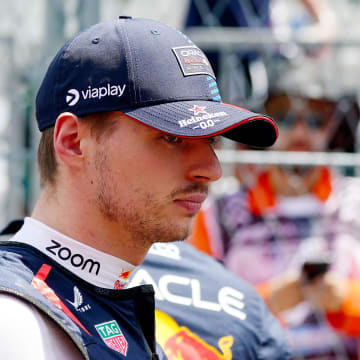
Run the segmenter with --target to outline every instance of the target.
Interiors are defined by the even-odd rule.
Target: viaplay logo
[[[70,89],[67,94],[66,97],[66,102],[69,106],[73,106],[79,101],[80,95],[78,90],[74,89]]]
[[[67,105],[71,107],[75,105],[79,102],[80,98],[83,100],[96,99],[100,100],[104,97],[112,96],[121,97],[124,93],[127,84],[119,85],[112,85],[109,83],[104,86],[100,87],[93,87],[89,86],[86,90],[69,89],[66,95],[66,101]]]

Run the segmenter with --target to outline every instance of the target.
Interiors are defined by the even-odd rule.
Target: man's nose
[[[187,158],[188,165],[187,169],[187,177],[192,181],[200,182],[205,184],[206,183],[218,180],[222,174],[222,169],[220,163],[216,154],[212,146],[207,139],[203,139],[199,140],[192,140],[187,153],[188,160]]]

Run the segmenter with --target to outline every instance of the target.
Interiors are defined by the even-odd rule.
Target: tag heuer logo
[[[99,324],[95,325],[95,327],[100,336],[107,346],[116,351],[126,356],[128,348],[128,344],[126,339],[121,331],[119,326],[115,320],[111,320],[113,321],[106,322]]]

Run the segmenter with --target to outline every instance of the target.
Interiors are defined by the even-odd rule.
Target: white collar
[[[105,253],[75,240],[30,217],[26,217],[23,226],[10,240],[28,244],[36,248],[43,253],[51,258],[65,268],[91,284],[104,288],[115,289],[122,289],[127,283],[128,277],[135,268],[135,266],[125,261],[111,255]]]

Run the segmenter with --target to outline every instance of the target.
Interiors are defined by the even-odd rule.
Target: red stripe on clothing
[[[56,306],[60,309],[68,316],[89,335],[92,336],[89,332],[76,317],[70,310],[61,300],[51,288],[47,285],[45,281],[50,272],[52,267],[46,264],[43,264],[38,272],[33,279],[31,285],[39,291],[45,296]]]

